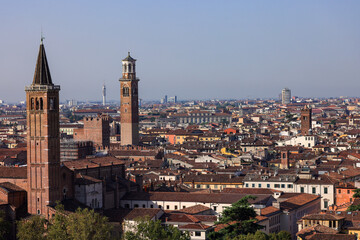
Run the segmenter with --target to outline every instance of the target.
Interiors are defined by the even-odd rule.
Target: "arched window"
[[[39,102],[38,98],[35,99],[36,103],[36,110],[39,110]]]
[[[129,88],[128,87],[124,87],[123,90],[123,95],[124,97],[128,97],[129,95]]]
[[[137,88],[136,87],[132,87],[132,90],[133,94],[137,94]]]
[[[123,68],[123,72],[126,72],[126,65],[124,63]]]
[[[34,98],[31,98],[31,105],[30,109],[33,110],[34,110]]]
[[[131,64],[129,64],[128,67],[128,72],[131,72]]]
[[[43,110],[43,98],[40,98],[40,110]]]
[[[49,108],[50,110],[54,110],[54,100],[55,99],[51,98],[49,100]]]

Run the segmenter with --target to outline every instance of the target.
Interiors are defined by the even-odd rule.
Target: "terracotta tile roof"
[[[166,222],[181,223],[214,223],[217,219],[218,218],[214,215],[193,215],[180,213],[176,213],[170,212],[171,213],[167,213],[162,217]]]
[[[133,208],[124,218],[124,219],[129,220],[134,220],[137,218],[145,217],[149,217],[151,219],[157,215],[162,210],[157,208],[151,209],[153,208]]]
[[[331,214],[326,214],[327,213],[323,214],[312,214],[306,215],[301,219],[312,220],[340,220],[345,218],[343,216],[339,216]]]
[[[0,183],[0,189],[8,193],[14,192],[25,191],[27,191],[16,185],[9,182],[2,182],[4,183]]]
[[[182,213],[192,214],[196,214],[206,211],[211,210],[211,208],[205,206],[200,204],[192,206],[185,208],[184,208],[178,211]]]
[[[23,179],[27,179],[27,167],[11,167],[1,166],[0,169],[0,178],[14,178]]]
[[[214,231],[217,232],[224,228],[226,228],[228,226],[238,223],[238,221],[233,221],[228,223],[222,224],[217,224],[215,227]]]
[[[271,206],[261,209],[260,213],[262,214],[260,215],[266,216],[271,215],[276,213],[280,213],[281,211],[281,210],[275,207]]]
[[[104,157],[92,158],[75,160],[73,161],[68,161],[62,162],[64,165],[70,169],[77,169],[96,168],[102,166],[118,165],[123,164],[126,162],[124,161],[111,156],[106,156]]]
[[[321,233],[317,233],[315,234],[309,238],[306,239],[311,240],[356,240],[357,238],[357,236],[356,235],[346,234],[333,234]]]
[[[85,175],[81,174],[77,174],[75,180],[75,184],[80,185],[86,185],[98,183],[101,183],[102,181],[98,179]]]
[[[257,222],[260,222],[268,219],[268,217],[262,216],[257,216],[255,217],[257,220]]]
[[[298,194],[280,203],[280,207],[282,210],[286,210],[290,211],[300,207],[311,202],[316,201],[314,200],[319,200],[321,197],[317,195],[302,193],[303,194]]]
[[[195,223],[197,224],[190,224],[179,226],[178,228],[183,230],[187,229],[186,230],[188,229],[191,230],[206,230],[210,228],[212,228],[212,226],[205,225],[200,223]]]

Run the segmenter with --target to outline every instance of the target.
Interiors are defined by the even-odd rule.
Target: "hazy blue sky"
[[[24,85],[30,85],[32,81],[42,28],[46,39],[44,41],[51,72],[54,83],[61,85],[61,99],[92,100],[101,100],[101,85],[106,82],[108,99],[119,99],[119,84],[118,80],[121,75],[121,61],[130,50],[133,57],[137,59],[137,73],[140,80],[139,90],[142,100],[159,99],[164,95],[177,95],[179,99],[188,99],[277,97],[283,87],[291,88],[293,95],[310,97],[315,96],[360,96],[360,1],[337,0],[315,1],[262,1],[250,0],[246,1],[174,0],[82,1],[39,1],[35,0],[11,1],[0,0],[0,100],[16,101],[25,99]]]

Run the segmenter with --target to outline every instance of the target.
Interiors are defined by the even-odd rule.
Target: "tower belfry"
[[[138,83],[139,79],[136,76],[136,70],[135,65],[136,59],[131,57],[129,52],[127,57],[122,60],[122,77],[123,78],[119,79],[120,83],[120,95],[121,103],[120,107],[121,127],[121,145],[138,145],[139,141],[139,119],[138,96]]]
[[[33,81],[30,86],[25,87],[26,94],[27,122],[27,153],[28,209],[28,213],[49,216],[47,205],[54,205],[57,200],[60,200],[60,148],[59,125],[59,96],[60,86],[53,84],[47,60],[42,37],[37,60]]]

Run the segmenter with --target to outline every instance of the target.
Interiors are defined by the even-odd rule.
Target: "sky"
[[[0,0],[0,99],[9,102],[25,100],[24,86],[31,85],[42,32],[45,38],[44,42],[53,82],[61,87],[60,96],[62,101],[73,99],[78,100],[101,100],[102,84],[106,83],[108,100],[120,100],[119,80],[121,76],[121,60],[127,56],[128,50],[137,61],[137,75],[140,79],[139,86],[140,98],[144,100],[158,100],[165,95],[177,95],[179,100],[200,99],[277,98],[282,88],[289,87],[293,96],[310,97],[330,97],[347,96],[360,97],[360,1],[342,0],[263,1],[253,0],[244,1],[238,0],[215,1],[209,0],[157,0],[115,1],[67,0],[58,1],[18,0],[10,1]]]

